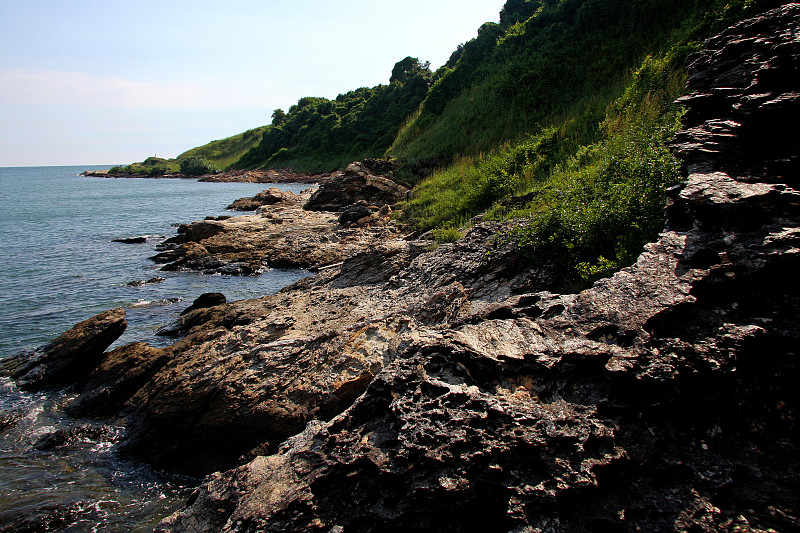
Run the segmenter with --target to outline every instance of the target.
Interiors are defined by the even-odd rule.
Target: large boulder
[[[0,366],[0,374],[16,379],[22,389],[32,390],[72,385],[85,382],[88,376],[102,361],[105,350],[122,335],[127,326],[125,319],[125,311],[121,308],[115,308],[81,322],[49,343],[31,352],[24,352],[4,360]]]
[[[406,197],[409,189],[397,183],[386,177],[373,174],[372,169],[382,168],[373,164],[366,164],[362,162],[357,162],[349,165],[344,172],[335,175],[321,185],[304,206],[305,210],[318,211],[330,211],[339,212],[354,204],[360,203],[381,206],[388,204],[394,204]]]

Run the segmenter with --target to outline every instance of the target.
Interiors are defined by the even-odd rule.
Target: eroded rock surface
[[[348,291],[375,287],[364,329],[353,328],[352,344],[328,344],[332,359],[357,350],[364,364],[382,358],[353,389],[353,405],[330,420],[316,413],[300,432],[275,450],[235,469],[208,477],[184,510],[163,522],[160,531],[318,531],[322,532],[463,531],[793,531],[799,528],[800,465],[796,435],[800,286],[800,192],[794,189],[796,137],[771,137],[770,157],[742,154],[733,161],[708,132],[737,113],[741,106],[702,106],[703,96],[683,100],[690,108],[678,148],[690,171],[684,186],[672,191],[666,231],[628,268],[576,295],[531,292],[535,282],[528,276],[515,292],[504,279],[466,264],[453,273],[430,266],[432,255],[401,248],[383,251],[381,263],[409,253],[410,263],[386,281],[374,276],[367,261],[350,258],[339,273],[300,282],[317,302],[333,297],[346,306]],[[728,97],[755,85],[769,98],[758,98],[750,115],[734,118],[753,137],[768,123],[757,118],[764,108],[789,117],[798,113],[796,63],[799,4],[791,4],[725,31],[694,58],[690,90],[705,92],[707,80],[737,80],[725,85]],[[309,377],[308,348],[287,357],[299,380]],[[433,280],[438,293],[400,298],[411,281]],[[338,321],[366,312],[361,298]],[[408,323],[397,310],[398,301],[410,302]],[[277,348],[264,339],[255,343],[264,355]],[[725,142],[745,152],[749,145],[727,137]],[[264,336],[265,323],[247,332]],[[491,286],[501,295],[492,303]],[[392,303],[378,305],[382,294]]]
[[[339,224],[337,213],[308,211],[302,207],[312,194],[308,191],[297,195],[284,195],[280,201],[260,207],[257,214],[233,217],[223,220],[204,220],[181,226],[177,236],[169,239],[160,245],[161,252],[153,258],[157,263],[165,263],[163,270],[193,270],[208,273],[256,275],[266,267],[285,268],[308,268],[338,263],[355,253],[376,244],[400,238],[400,230],[391,220],[388,212],[376,212],[358,224]]]
[[[380,174],[390,172],[391,164],[377,160],[368,160],[350,164],[345,171],[331,176],[311,197],[305,205],[305,209],[313,211],[343,211],[349,207],[360,202],[366,205],[373,205],[380,207],[387,204],[392,205],[405,198],[409,189]]]

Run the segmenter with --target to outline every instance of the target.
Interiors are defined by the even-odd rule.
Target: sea
[[[0,168],[0,359],[44,344],[79,322],[114,307],[124,307],[129,327],[114,346],[142,340],[158,346],[170,342],[154,332],[176,320],[182,310],[204,292],[221,292],[231,301],[270,294],[310,274],[304,270],[267,269],[258,276],[207,275],[188,272],[162,272],[151,259],[159,242],[176,234],[177,225],[211,216],[242,214],[224,209],[235,199],[252,196],[271,185],[297,193],[308,184],[203,183],[192,179],[97,178],[80,176],[83,171],[104,169],[108,166],[61,166]],[[69,391],[26,394],[7,379],[0,379],[0,531],[131,532],[150,531],[160,520],[178,508],[200,480],[170,475],[117,456],[108,432],[120,432],[122,428],[106,428],[103,438],[86,437],[66,446],[42,446],[49,434],[87,422],[67,419],[59,409],[69,398]],[[113,240],[145,236],[144,244],[125,244]],[[165,279],[159,283],[139,283],[158,277]]]

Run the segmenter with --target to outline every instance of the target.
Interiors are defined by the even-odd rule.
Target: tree
[[[281,109],[279,108],[274,110],[271,116],[272,120],[272,126],[278,126],[282,124],[286,121],[286,113]]]
[[[408,56],[394,65],[389,83],[397,82],[402,84],[411,78],[420,75],[427,79],[431,77],[430,65],[430,61],[420,62],[418,58]]]

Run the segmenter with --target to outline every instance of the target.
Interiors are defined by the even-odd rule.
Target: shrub
[[[213,167],[209,161],[202,157],[189,157],[189,158],[182,160],[180,164],[180,173],[190,176],[197,176],[214,172],[218,170]]]

